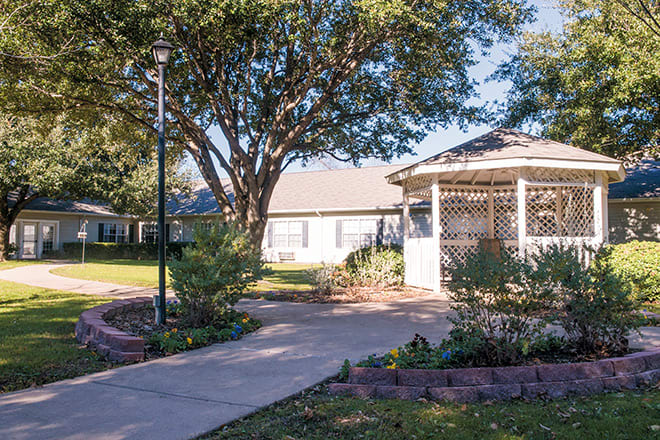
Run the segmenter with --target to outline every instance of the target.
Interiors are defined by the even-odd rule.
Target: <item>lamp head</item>
[[[165,65],[168,63],[171,53],[174,48],[175,47],[161,37],[161,38],[152,44],[152,53],[157,64],[160,65]]]

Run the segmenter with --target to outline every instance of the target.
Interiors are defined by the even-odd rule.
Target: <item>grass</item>
[[[6,270],[29,265],[40,264],[48,263],[50,261],[44,260],[9,260],[0,262],[0,270]]]
[[[153,260],[135,260],[120,259],[116,260],[93,260],[82,265],[74,265],[57,268],[51,271],[58,275],[73,278],[144,287],[157,288],[157,274],[158,262]],[[310,290],[311,288],[305,276],[304,270],[312,266],[307,264],[273,263],[266,266],[273,268],[273,273],[261,280],[253,290],[258,291],[281,290]],[[169,287],[169,273],[167,278]]]
[[[529,402],[517,401],[504,403],[467,405],[421,401],[367,400],[345,397],[330,397],[323,386],[317,386],[316,389],[268,407],[201,438],[210,440],[231,439],[261,440],[272,439],[402,439],[491,439],[495,440],[532,439],[566,439],[579,438],[583,440],[660,438],[660,390],[606,394],[562,400]]]
[[[88,296],[0,281],[0,392],[7,392],[78,376],[105,369],[111,366],[87,350],[80,347],[74,337],[74,327],[80,313],[89,308],[111,300],[95,296]]]

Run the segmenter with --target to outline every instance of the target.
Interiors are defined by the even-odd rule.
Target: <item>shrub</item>
[[[481,249],[461,263],[450,269],[452,279],[449,285],[449,298],[455,302],[450,306],[457,314],[449,320],[453,323],[452,337],[471,358],[469,363],[481,365],[507,365],[516,364],[529,350],[534,341],[542,336],[546,324],[544,313],[547,309],[548,302],[547,291],[536,289],[530,283],[531,266],[511,253],[503,251],[499,259],[486,249]]]
[[[85,244],[85,257],[91,259],[125,259],[148,260],[154,260],[158,258],[157,252],[158,248],[157,244],[153,243],[104,243],[94,242]],[[53,256],[57,256],[65,258],[80,258],[82,253],[82,243],[74,242],[69,243],[63,243],[62,251],[54,253]],[[166,245],[167,258],[180,259],[182,254],[182,249],[192,244],[188,242],[169,242]]]
[[[169,265],[173,288],[181,302],[182,318],[193,327],[203,327],[225,321],[230,306],[234,305],[247,288],[263,275],[264,271],[260,250],[251,246],[248,236],[232,224],[215,224],[210,229],[194,228],[194,244],[183,249],[181,260],[175,260]]]
[[[584,264],[576,247],[565,247],[554,245],[531,257],[535,268],[534,283],[538,289],[553,299],[553,309],[569,341],[581,354],[615,354],[627,351],[628,343],[626,336],[630,332],[638,329],[641,324],[640,318],[635,312],[638,304],[630,298],[629,286],[615,273],[610,256],[611,249],[601,249],[595,256],[591,265]]]
[[[640,241],[632,241],[627,243],[608,246],[611,252],[608,257],[610,267],[624,282],[628,284],[634,298],[644,302],[660,302],[660,242]]]
[[[329,293],[337,287],[336,280],[338,272],[338,268],[336,265],[323,263],[320,267],[313,267],[305,271],[305,274],[314,289],[322,293]]]
[[[405,267],[401,245],[391,244],[393,245],[380,245],[365,247],[350,253],[345,259],[346,279],[346,283],[357,286],[382,287],[398,286],[404,284],[404,275]]]

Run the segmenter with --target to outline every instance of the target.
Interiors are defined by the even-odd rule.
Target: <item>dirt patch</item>
[[[409,287],[404,287],[393,289],[355,288],[342,289],[328,293],[316,291],[288,291],[284,290],[261,292],[255,292],[248,296],[249,298],[299,303],[323,303],[344,304],[367,303],[376,303],[389,302],[402,299],[428,296],[432,294],[431,291]]]

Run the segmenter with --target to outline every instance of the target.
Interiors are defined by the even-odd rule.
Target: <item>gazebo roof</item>
[[[621,162],[612,158],[557,142],[526,134],[514,129],[499,128],[387,176],[388,182],[396,184],[407,178],[419,175],[445,173],[462,174],[453,179],[460,180],[478,180],[473,177],[480,175],[479,181],[485,179],[487,173],[481,171],[486,170],[516,169],[523,166],[534,167],[607,171],[610,182],[622,181],[625,173]],[[493,182],[491,170],[489,181]]]

